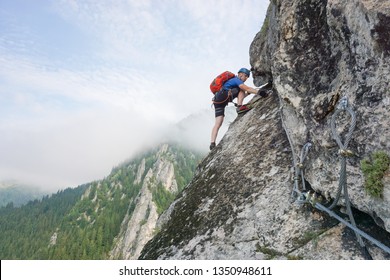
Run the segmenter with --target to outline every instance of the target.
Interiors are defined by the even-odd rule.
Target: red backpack
[[[225,82],[230,79],[234,77],[236,75],[229,71],[226,71],[222,73],[215,78],[210,85],[210,89],[213,94],[214,94],[220,90]]]

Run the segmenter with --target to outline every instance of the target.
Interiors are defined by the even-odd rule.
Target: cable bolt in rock
[[[349,143],[352,137],[352,134],[356,125],[356,117],[354,112],[349,106],[348,99],[344,96],[340,101],[336,111],[332,117],[331,124],[331,128],[333,136],[340,148],[338,153],[341,157],[341,166],[338,192],[335,199],[330,207],[328,208],[321,204],[321,200],[316,193],[311,191],[305,193],[305,184],[303,172],[303,163],[312,145],[310,142],[306,143],[301,150],[300,160],[298,163],[297,161],[292,141],[282,116],[282,125],[286,132],[292,152],[293,160],[293,168],[295,172],[294,177],[294,185],[291,198],[295,198],[295,203],[302,205],[306,203],[310,203],[314,207],[319,210],[325,212],[330,216],[335,218],[346,226],[354,231],[359,244],[365,251],[369,255],[368,251],[361,237],[363,237],[386,252],[390,254],[390,248],[380,242],[364,232],[357,227],[353,215],[347,189],[346,162],[346,158],[354,155],[352,150],[347,149]],[[343,111],[347,111],[351,117],[351,123],[344,143],[342,143],[341,138],[336,129],[336,117]],[[342,189],[343,190],[346,207],[351,223],[348,222],[331,210],[336,206],[340,198]],[[299,176],[302,176],[302,183],[303,193],[299,190],[298,185]]]

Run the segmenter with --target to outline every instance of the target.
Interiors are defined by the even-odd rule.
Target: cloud
[[[91,1],[61,1],[56,4],[55,9],[63,18],[89,33],[95,34],[107,48],[101,49],[103,55],[110,59],[122,60],[124,56],[129,58],[129,63],[140,63],[144,62],[156,65],[171,65],[178,59],[186,59],[189,63],[194,58],[207,56],[219,59],[225,56],[215,57],[223,50],[227,50],[231,56],[232,46],[236,47],[242,40],[248,40],[248,35],[243,31],[249,29],[260,30],[262,22],[261,18],[265,13],[269,1],[256,1],[252,0],[236,1],[194,1],[190,0],[178,1],[114,1]],[[255,34],[249,34],[249,39],[253,38]]]
[[[225,70],[235,71],[243,66],[249,67],[249,45],[261,25],[268,1],[246,0],[207,1],[173,0],[152,1],[120,0],[116,1],[72,0],[51,1],[50,7],[39,4],[33,4],[30,11],[16,5],[10,10],[5,9],[14,2],[5,3],[0,11],[0,136],[0,148],[2,155],[0,159],[0,179],[18,179],[56,188],[84,183],[107,175],[111,167],[126,159],[144,147],[160,141],[165,131],[201,150],[208,145],[214,113],[210,105],[212,96],[208,87],[213,77]],[[169,125],[200,111],[205,112],[198,117],[205,125],[199,125],[194,121],[182,122],[182,129],[167,129]]]
[[[208,153],[211,131],[214,124],[214,115],[209,113],[211,112],[206,109],[190,115],[185,118],[173,126],[168,127],[164,135],[167,141],[178,143],[185,147],[203,153]],[[225,111],[225,119],[223,124],[219,131],[217,139],[218,144],[222,137],[226,132],[229,126],[234,120],[237,115],[234,106],[228,106]]]
[[[38,104],[45,107],[44,110],[47,112],[60,109],[68,110],[76,104],[86,107],[93,106],[111,106],[124,108],[128,110],[137,110],[142,116],[144,111],[140,108],[155,103],[156,87],[156,82],[152,78],[148,78],[141,75],[137,71],[130,69],[111,68],[101,67],[98,69],[87,71],[72,71],[65,69],[52,69],[43,65],[36,64],[32,61],[20,60],[17,58],[0,57],[0,61],[3,67],[0,70],[0,76],[4,86],[0,90],[3,98],[8,96],[14,103],[15,107],[21,106],[26,110],[33,108]],[[156,110],[152,113],[157,114],[162,110]]]
[[[0,142],[0,148],[2,152],[2,159],[0,163],[0,178],[7,179],[12,179],[16,178],[20,181],[27,183],[33,182],[47,188],[64,188],[99,179],[108,174],[112,167],[132,156],[140,150],[157,144],[167,124],[162,122],[156,123],[143,120],[139,121],[135,115],[125,111],[102,110],[98,114],[94,111],[81,113],[51,121],[29,122],[21,123],[10,128],[0,128],[1,137]]]

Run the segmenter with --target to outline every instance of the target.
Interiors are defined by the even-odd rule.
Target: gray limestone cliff
[[[349,185],[352,203],[359,209],[375,217],[378,223],[390,232],[390,186],[387,182],[381,199],[372,199],[361,190],[364,183],[360,165],[361,160],[370,156],[377,151],[390,151],[390,112],[389,108],[390,102],[389,84],[390,70],[390,2],[381,0],[356,0],[348,1],[326,0],[316,1],[275,1],[269,8],[266,26],[256,37],[251,47],[251,62],[258,82],[269,76],[273,77],[282,108],[282,112],[296,152],[297,154],[306,142],[310,141],[313,145],[306,167],[306,179],[317,191],[334,193],[337,186],[336,182],[339,171],[339,158],[335,156],[339,149],[330,130],[331,117],[335,110],[336,103],[343,97],[347,97],[356,115],[356,128],[349,146],[356,155],[349,160]],[[347,116],[342,123],[349,126],[350,120]],[[384,181],[388,182],[388,173]]]
[[[122,223],[120,232],[114,242],[114,246],[110,253],[110,258],[115,259],[137,259],[145,243],[153,237],[156,227],[157,220],[159,216],[159,206],[156,200],[164,198],[158,197],[156,191],[160,188],[164,190],[162,195],[168,196],[172,196],[179,191],[175,169],[175,165],[179,164],[178,162],[179,153],[175,151],[167,144],[163,144],[159,149],[157,153],[143,159],[137,167],[137,172],[134,184],[141,184],[141,188],[136,198],[130,203],[129,208],[134,208],[133,211],[128,211]],[[188,159],[180,163],[181,164],[188,164]]]
[[[352,230],[307,203],[303,205],[292,201],[293,177],[293,154],[299,157],[302,147],[308,142],[313,145],[304,162],[305,184],[319,195],[331,201],[335,199],[340,177],[340,149],[331,132],[331,120],[342,97],[346,97],[356,116],[356,126],[348,147],[354,154],[347,159],[347,186],[357,226],[386,245],[390,247],[390,175],[388,167],[379,179],[384,188],[378,198],[367,194],[361,161],[365,159],[373,160],[373,154],[380,151],[388,156],[390,152],[389,108],[390,98],[388,87],[390,74],[390,2],[375,0],[353,0],[349,1],[333,0],[271,0],[262,29],[256,36],[250,48],[250,56],[255,85],[259,85],[271,78],[274,86],[272,96],[258,101],[253,109],[233,122],[221,142],[200,164],[192,181],[159,220],[160,230],[145,246],[140,255],[141,259],[365,259],[390,259],[390,255],[368,241],[365,248],[360,247]],[[337,132],[343,137],[347,134],[351,120],[348,114],[341,114],[338,120]],[[345,199],[340,199],[334,211],[347,220],[348,216],[344,214]]]

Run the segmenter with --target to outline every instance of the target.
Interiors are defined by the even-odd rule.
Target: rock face
[[[115,245],[110,254],[111,258],[132,259],[137,259],[143,247],[146,243],[153,235],[158,217],[159,216],[156,205],[153,199],[153,192],[160,183],[169,193],[176,193],[178,189],[174,172],[174,155],[169,156],[168,145],[163,144],[157,154],[155,162],[147,169],[144,158],[138,167],[135,183],[143,185],[138,196],[129,206],[136,205],[134,210],[129,216],[128,213],[122,223],[121,231],[114,243]]]
[[[390,99],[387,86],[390,68],[390,2],[369,0],[352,1],[330,0],[291,1],[272,0],[262,30],[257,34],[250,48],[251,61],[255,82],[258,86],[272,77],[274,82],[273,95],[261,100],[252,110],[234,121],[220,143],[200,164],[194,178],[160,220],[162,229],[142,250],[140,259],[263,259],[267,258],[334,259],[389,259],[390,255],[368,242],[365,250],[359,245],[352,231],[324,213],[307,204],[302,205],[292,201],[293,177],[293,155],[299,156],[304,143],[310,142],[312,147],[304,163],[305,180],[308,187],[332,200],[337,194],[340,169],[339,147],[331,134],[331,119],[341,98],[347,97],[351,108],[356,114],[356,126],[348,147],[355,155],[347,159],[347,174],[348,190],[358,227],[390,246],[390,184],[389,171],[382,179],[384,186],[382,198],[373,198],[366,194],[360,161],[380,149],[390,155],[389,109]],[[337,120],[336,132],[345,138],[352,119],[348,114],[341,114]],[[340,199],[335,211],[342,216],[345,200]]]
[[[158,216],[156,207],[152,200],[152,193],[148,187],[152,172],[148,172],[147,176],[136,202],[136,206],[132,215],[126,215],[126,216],[122,223],[120,234],[115,243],[115,247],[110,254],[112,258],[136,259],[145,243],[153,236],[153,232]]]
[[[382,199],[373,199],[366,195],[363,188],[364,182],[359,162],[376,151],[390,151],[390,131],[389,116],[390,95],[388,88],[390,73],[390,2],[378,0],[355,0],[351,1],[325,0],[311,1],[273,1],[269,8],[266,24],[251,45],[251,60],[255,73],[257,83],[266,78],[273,76],[276,91],[279,96],[286,125],[292,140],[295,151],[298,155],[305,142],[311,142],[313,146],[306,164],[306,179],[314,189],[323,193],[328,190],[333,195],[336,191],[339,166],[337,154],[339,147],[334,140],[330,128],[331,117],[340,98],[346,96],[356,115],[356,127],[349,147],[356,155],[349,160],[348,171],[350,175],[348,179],[352,202],[355,207],[373,216],[380,225],[390,232],[390,185],[386,183]],[[339,132],[344,140],[352,118],[348,115],[340,119]]]

